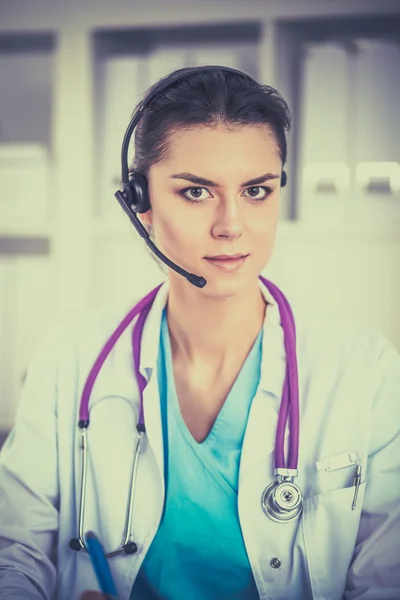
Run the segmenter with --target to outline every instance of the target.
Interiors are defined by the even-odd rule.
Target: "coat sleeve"
[[[54,597],[56,586],[55,548],[57,541],[59,496],[58,479],[57,430],[57,357],[60,342],[54,332],[43,340],[31,363],[23,389],[14,426],[0,454],[0,600],[50,599]]]
[[[381,352],[376,364],[377,370],[376,388],[371,423],[369,455],[366,476],[366,487],[359,529],[354,553],[348,574],[344,600],[400,600],[400,356],[391,344],[383,337]]]

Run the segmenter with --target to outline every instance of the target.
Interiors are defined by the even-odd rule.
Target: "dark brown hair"
[[[163,78],[147,91],[147,96],[170,79],[174,82],[154,96],[147,106],[135,130],[135,155],[133,169],[147,175],[151,165],[160,162],[168,156],[168,135],[180,128],[192,128],[196,126],[213,126],[221,122],[227,126],[250,125],[267,125],[276,140],[278,150],[283,166],[287,158],[287,147],[286,134],[290,129],[291,117],[288,105],[276,89],[270,86],[259,84],[245,74],[226,71],[217,67],[211,70],[190,72],[191,68],[177,70]],[[188,70],[188,75],[182,79],[174,81],[177,75]]]

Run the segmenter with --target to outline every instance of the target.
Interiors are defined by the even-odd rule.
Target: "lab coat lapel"
[[[154,452],[161,476],[164,477],[163,440],[158,379],[157,363],[160,344],[160,334],[162,313],[167,303],[169,287],[166,281],[160,289],[156,297],[150,310],[144,326],[141,346],[140,367],[140,371],[147,381],[143,396],[144,413],[146,432],[149,444]]]
[[[274,461],[275,438],[277,429],[280,400],[271,393],[260,390],[254,399],[251,407],[244,440],[243,442],[239,476],[239,487],[246,484],[247,477],[251,477],[256,473],[261,474],[266,481],[271,481],[275,479],[274,470],[275,466]],[[290,430],[289,422],[286,427],[284,438],[285,456],[286,460],[288,456],[288,445]]]
[[[268,478],[274,478],[274,458],[275,440],[283,387],[286,370],[286,355],[284,343],[284,334],[280,322],[279,308],[275,302],[271,302],[268,293],[264,293],[265,287],[262,285],[264,296],[268,302],[265,314],[259,386],[251,407],[242,449],[241,466],[239,484],[246,475],[263,465],[261,471]],[[285,430],[284,442],[285,446],[285,458],[287,458],[288,440],[290,431],[289,420]]]

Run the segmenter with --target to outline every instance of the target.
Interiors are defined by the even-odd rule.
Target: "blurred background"
[[[279,229],[274,256],[264,273],[284,291],[295,309],[357,321],[383,332],[400,351],[400,0],[135,0],[0,0],[0,430],[7,432],[13,424],[25,371],[40,336],[55,324],[87,310],[107,305],[124,306],[165,279],[113,196],[120,183],[120,146],[133,109],[148,87],[166,73],[183,66],[218,64],[239,68],[260,81],[277,87],[287,100],[293,113],[293,127],[289,138],[288,185],[283,191]]]

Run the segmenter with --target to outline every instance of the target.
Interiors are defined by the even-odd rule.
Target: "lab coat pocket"
[[[365,480],[359,484],[356,505],[353,511],[353,503],[355,495],[356,487],[352,486],[327,491],[304,499],[302,522],[304,540],[311,585],[314,597],[320,599],[341,600],[344,592],[348,570],[355,547],[366,484]]]

